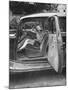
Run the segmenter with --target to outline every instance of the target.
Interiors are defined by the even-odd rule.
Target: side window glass
[[[48,28],[49,27],[48,18],[45,18],[44,25],[44,29],[45,31],[49,31]]]
[[[50,17],[48,20],[49,25],[48,23],[49,26],[48,29],[49,27],[49,32],[51,33],[55,33],[56,31],[55,21],[54,17]]]

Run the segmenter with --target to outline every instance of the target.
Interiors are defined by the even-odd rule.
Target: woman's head
[[[37,31],[40,32],[42,31],[42,26],[41,25],[37,25],[36,28]]]

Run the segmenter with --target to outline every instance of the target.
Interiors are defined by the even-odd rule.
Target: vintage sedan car
[[[53,69],[57,72],[60,72],[61,73],[66,64],[65,65],[66,56],[66,52],[65,54],[66,50],[66,17],[65,13],[39,13],[35,14],[24,16],[20,18],[20,22],[17,30],[16,31],[16,32],[12,30],[9,31],[11,31],[9,35],[10,45],[10,55],[9,68],[10,72],[14,72],[14,73],[18,72],[22,72],[37,71],[49,69]]]

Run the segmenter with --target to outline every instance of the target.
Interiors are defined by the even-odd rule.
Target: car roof
[[[50,17],[56,15],[60,17],[65,17],[66,15],[66,13],[37,13],[35,14],[27,15],[20,18],[20,20],[26,19],[27,18],[40,17]]]

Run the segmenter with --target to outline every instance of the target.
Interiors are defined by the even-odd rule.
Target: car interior
[[[46,49],[47,49],[48,35],[48,24],[47,26],[48,19],[46,18],[47,19],[41,18],[33,18],[35,19],[30,19],[25,21],[21,23],[20,27],[20,31],[21,31],[19,36],[18,37],[17,51],[17,55],[18,59],[21,58],[23,58],[24,60],[25,57],[30,58],[42,57],[46,55],[47,51]]]

